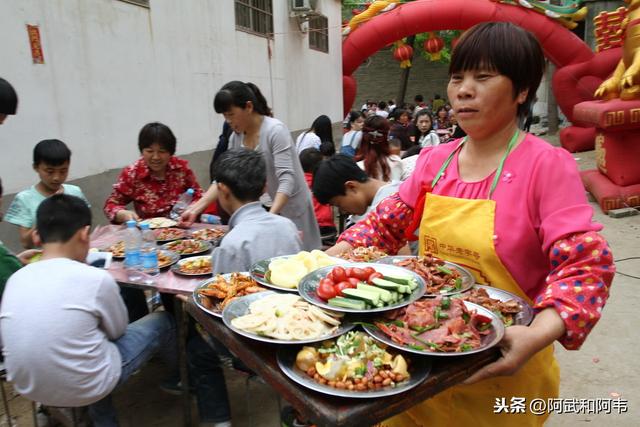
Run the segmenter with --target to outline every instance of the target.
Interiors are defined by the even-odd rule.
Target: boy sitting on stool
[[[84,264],[89,248],[89,232],[91,224],[91,213],[87,204],[80,198],[60,193],[46,199],[37,208],[37,225],[34,237],[42,242],[43,254],[41,260],[23,267],[9,278],[3,298],[0,314],[0,329],[8,379],[20,394],[49,406],[78,407],[89,405],[89,413],[95,427],[118,426],[117,416],[111,401],[111,392],[119,385],[123,383],[155,353],[162,351],[174,372],[177,370],[175,328],[172,316],[165,312],[152,313],[129,325],[126,309],[120,297],[118,285],[106,271]]]

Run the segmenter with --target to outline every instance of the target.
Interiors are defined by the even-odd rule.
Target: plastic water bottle
[[[219,216],[211,214],[202,214],[200,217],[200,221],[201,223],[214,224],[221,224],[221,220]]]
[[[159,274],[156,238],[154,232],[150,229],[149,224],[141,224],[142,238],[140,252],[142,272],[150,276],[155,276]]]
[[[128,276],[128,280],[134,282],[138,281],[143,277],[140,273],[141,267],[141,255],[140,251],[141,245],[141,235],[136,225],[136,221],[132,220],[126,222],[126,228],[124,240],[125,246],[125,255],[124,266]]]
[[[170,213],[170,218],[176,221],[180,220],[180,216],[184,211],[190,204],[193,198],[194,192],[193,188],[189,188],[185,193],[181,194],[177,201],[174,205]]]

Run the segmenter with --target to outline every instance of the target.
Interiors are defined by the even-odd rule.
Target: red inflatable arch
[[[584,63],[593,59],[594,54],[588,46],[574,34],[561,25],[540,14],[531,12],[521,7],[496,3],[489,0],[420,0],[400,5],[391,11],[377,16],[359,27],[343,41],[343,108],[346,116],[354,101],[356,93],[356,83],[352,75],[362,62],[385,46],[407,36],[424,32],[451,29],[463,30],[481,22],[495,21],[512,22],[532,32],[537,37],[543,48],[546,57],[559,69],[573,64]],[[578,92],[579,78],[561,80],[560,86],[554,80],[554,89],[559,107],[571,121],[573,115],[573,106],[580,102],[592,99],[592,93]],[[614,61],[598,73],[589,71],[601,81],[616,66]]]

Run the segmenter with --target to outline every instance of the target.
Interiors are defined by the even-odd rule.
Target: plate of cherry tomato
[[[425,282],[417,273],[392,265],[368,263],[347,263],[342,265],[324,267],[311,272],[300,281],[298,288],[300,295],[309,302],[320,307],[335,311],[361,313],[366,312],[381,312],[405,306],[422,297],[426,290]],[[386,278],[393,278],[402,283],[406,280],[407,285],[399,285],[401,292],[394,292],[393,283],[388,284]],[[365,298],[372,292],[385,297],[376,298],[377,302]],[[378,279],[382,279],[382,285],[389,285],[390,288],[370,289],[373,287],[378,288],[381,283]],[[387,292],[393,294],[392,298],[387,298]],[[353,301],[353,307],[348,301]]]

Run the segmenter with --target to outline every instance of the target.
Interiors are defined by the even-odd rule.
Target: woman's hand
[[[212,203],[217,200],[218,192],[216,183],[214,181],[200,199],[188,206],[183,212],[180,217],[179,227],[183,227],[188,228],[194,223],[199,215]]]
[[[325,251],[326,254],[332,256],[336,256],[349,251],[354,248],[346,241],[341,241],[335,245]]]
[[[17,255],[17,257],[22,264],[25,265],[29,263],[34,257],[40,254],[42,254],[42,250],[36,249],[30,249],[22,252]]]
[[[137,221],[140,219],[138,215],[134,212],[129,210],[121,210],[116,213],[116,214],[114,218],[114,222],[119,223],[124,223],[130,220],[134,220]]]
[[[516,372],[535,354],[562,336],[565,332],[564,322],[553,308],[547,308],[538,314],[530,326],[515,325],[507,328],[503,339],[499,345],[503,356],[495,362],[485,366],[462,383],[471,384],[491,377],[512,375]]]
[[[191,227],[191,226],[196,220],[198,216],[198,213],[189,206],[188,208],[184,210],[182,214],[180,215],[180,219],[178,225],[178,227],[187,228]]]

